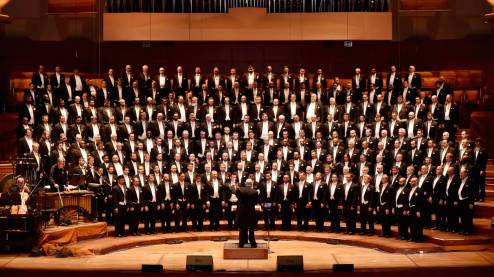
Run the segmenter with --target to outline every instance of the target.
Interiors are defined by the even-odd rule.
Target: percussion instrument
[[[43,209],[49,209],[56,210],[59,215],[63,215],[71,217],[75,212],[78,217],[78,213],[82,213],[85,217],[91,217],[92,211],[92,200],[94,192],[86,190],[73,190],[75,191],[54,192],[50,192],[40,193],[38,201],[43,207]]]

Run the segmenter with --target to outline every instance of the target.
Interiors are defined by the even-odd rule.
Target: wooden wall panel
[[[126,13],[104,14],[103,36],[105,41],[142,41],[146,40],[157,41],[263,41],[316,40],[392,40],[392,13],[313,13],[267,14],[265,9],[247,8],[241,9],[233,9],[227,14],[203,14]]]
[[[400,9],[404,11],[415,10],[425,10],[423,11],[432,10],[447,10],[449,6],[448,5],[449,0],[400,0]]]
[[[48,9],[48,13],[55,13],[59,14],[64,13],[92,13],[97,12],[98,8],[97,7],[97,0],[47,0]]]

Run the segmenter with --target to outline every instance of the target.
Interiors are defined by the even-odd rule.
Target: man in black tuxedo
[[[308,231],[308,224],[310,217],[310,210],[308,206],[312,190],[312,187],[310,183],[306,182],[305,177],[305,172],[299,172],[299,182],[293,185],[296,191],[296,199],[295,203],[297,222],[297,231]]]
[[[65,84],[65,77],[63,73],[61,73],[61,68],[60,66],[56,66],[55,68],[55,72],[54,74],[50,76],[50,85],[51,83],[55,91],[58,91],[59,88],[61,88],[61,86]]]
[[[114,202],[115,226],[115,235],[118,237],[123,237],[125,234],[125,226],[127,215],[127,189],[125,185],[125,180],[123,175],[117,177],[117,184],[112,190],[112,197]]]
[[[405,185],[406,185],[406,177],[400,177],[398,182],[399,186],[395,191],[393,202],[393,206],[392,211],[396,218],[398,225],[398,240],[406,240],[408,237],[407,230],[408,232],[408,227],[407,214],[406,212],[409,192]]]
[[[353,99],[356,101],[362,100],[361,99],[362,92],[366,89],[366,79],[362,73],[361,75],[361,69],[359,68],[355,68],[355,75],[353,75],[352,80],[352,85],[351,87],[354,91]]]
[[[75,96],[80,96],[82,97],[83,92],[87,92],[89,89],[84,78],[81,76],[78,68],[73,69],[73,73],[70,77],[70,84]]]
[[[384,174],[381,179],[381,183],[375,185],[379,186],[379,190],[377,193],[377,201],[376,199],[377,210],[382,226],[382,232],[381,237],[387,237],[387,238],[391,237],[391,229],[392,213],[391,211],[394,194],[394,189],[389,182],[389,176],[386,174]]]
[[[343,196],[342,194],[343,211],[344,217],[347,225],[346,234],[353,235],[356,230],[356,225],[357,211],[359,192],[359,188],[358,184],[353,183],[354,176],[350,173],[345,175],[345,180],[343,186]]]
[[[371,84],[373,84],[376,91],[376,92],[381,93],[381,92],[383,88],[383,79],[381,74],[377,72],[376,68],[372,68],[371,71],[371,72],[367,80],[367,88],[370,92],[371,88]]]
[[[127,196],[127,200],[129,208],[129,233],[135,236],[138,234],[138,226],[141,218],[141,214],[143,211],[143,205],[144,199],[143,190],[140,185],[139,177],[135,176],[132,179],[132,186],[128,190]]]
[[[39,64],[38,71],[33,73],[31,82],[35,85],[36,89],[41,92],[45,91],[47,86],[49,82],[48,76],[44,71],[44,66]]]
[[[255,205],[257,204],[259,192],[253,189],[253,179],[246,179],[245,186],[237,188],[235,194],[238,199],[238,208],[237,219],[239,230],[239,247],[242,248],[247,241],[247,237],[251,245],[251,248],[256,248],[257,244],[255,240],[254,229],[257,221],[256,216]]]
[[[458,190],[457,194],[458,198],[458,202],[457,207],[459,216],[461,220],[461,233],[467,235],[472,234],[473,230],[473,224],[474,204],[475,196],[473,180],[469,176],[468,169],[462,168],[460,172],[460,178]]]
[[[420,91],[422,84],[421,75],[415,72],[415,66],[411,65],[409,67],[409,71],[408,75],[405,76],[404,80],[408,81],[409,87],[414,91]]]

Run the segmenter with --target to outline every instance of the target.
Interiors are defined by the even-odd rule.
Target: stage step
[[[490,218],[494,217],[494,199],[492,199],[487,197],[485,202],[476,202],[475,205],[475,218],[486,218],[490,219]]]
[[[250,244],[245,244],[243,248],[240,248],[238,243],[225,243],[224,245],[223,258],[226,259],[268,259],[268,247],[267,243],[258,243],[256,248],[251,248]]]

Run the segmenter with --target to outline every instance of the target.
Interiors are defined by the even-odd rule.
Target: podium
[[[239,248],[239,243],[225,243],[224,246],[223,257],[225,260],[230,259],[268,259],[268,248],[267,243],[258,243],[256,248],[251,248],[249,244],[245,244],[243,248]]]

